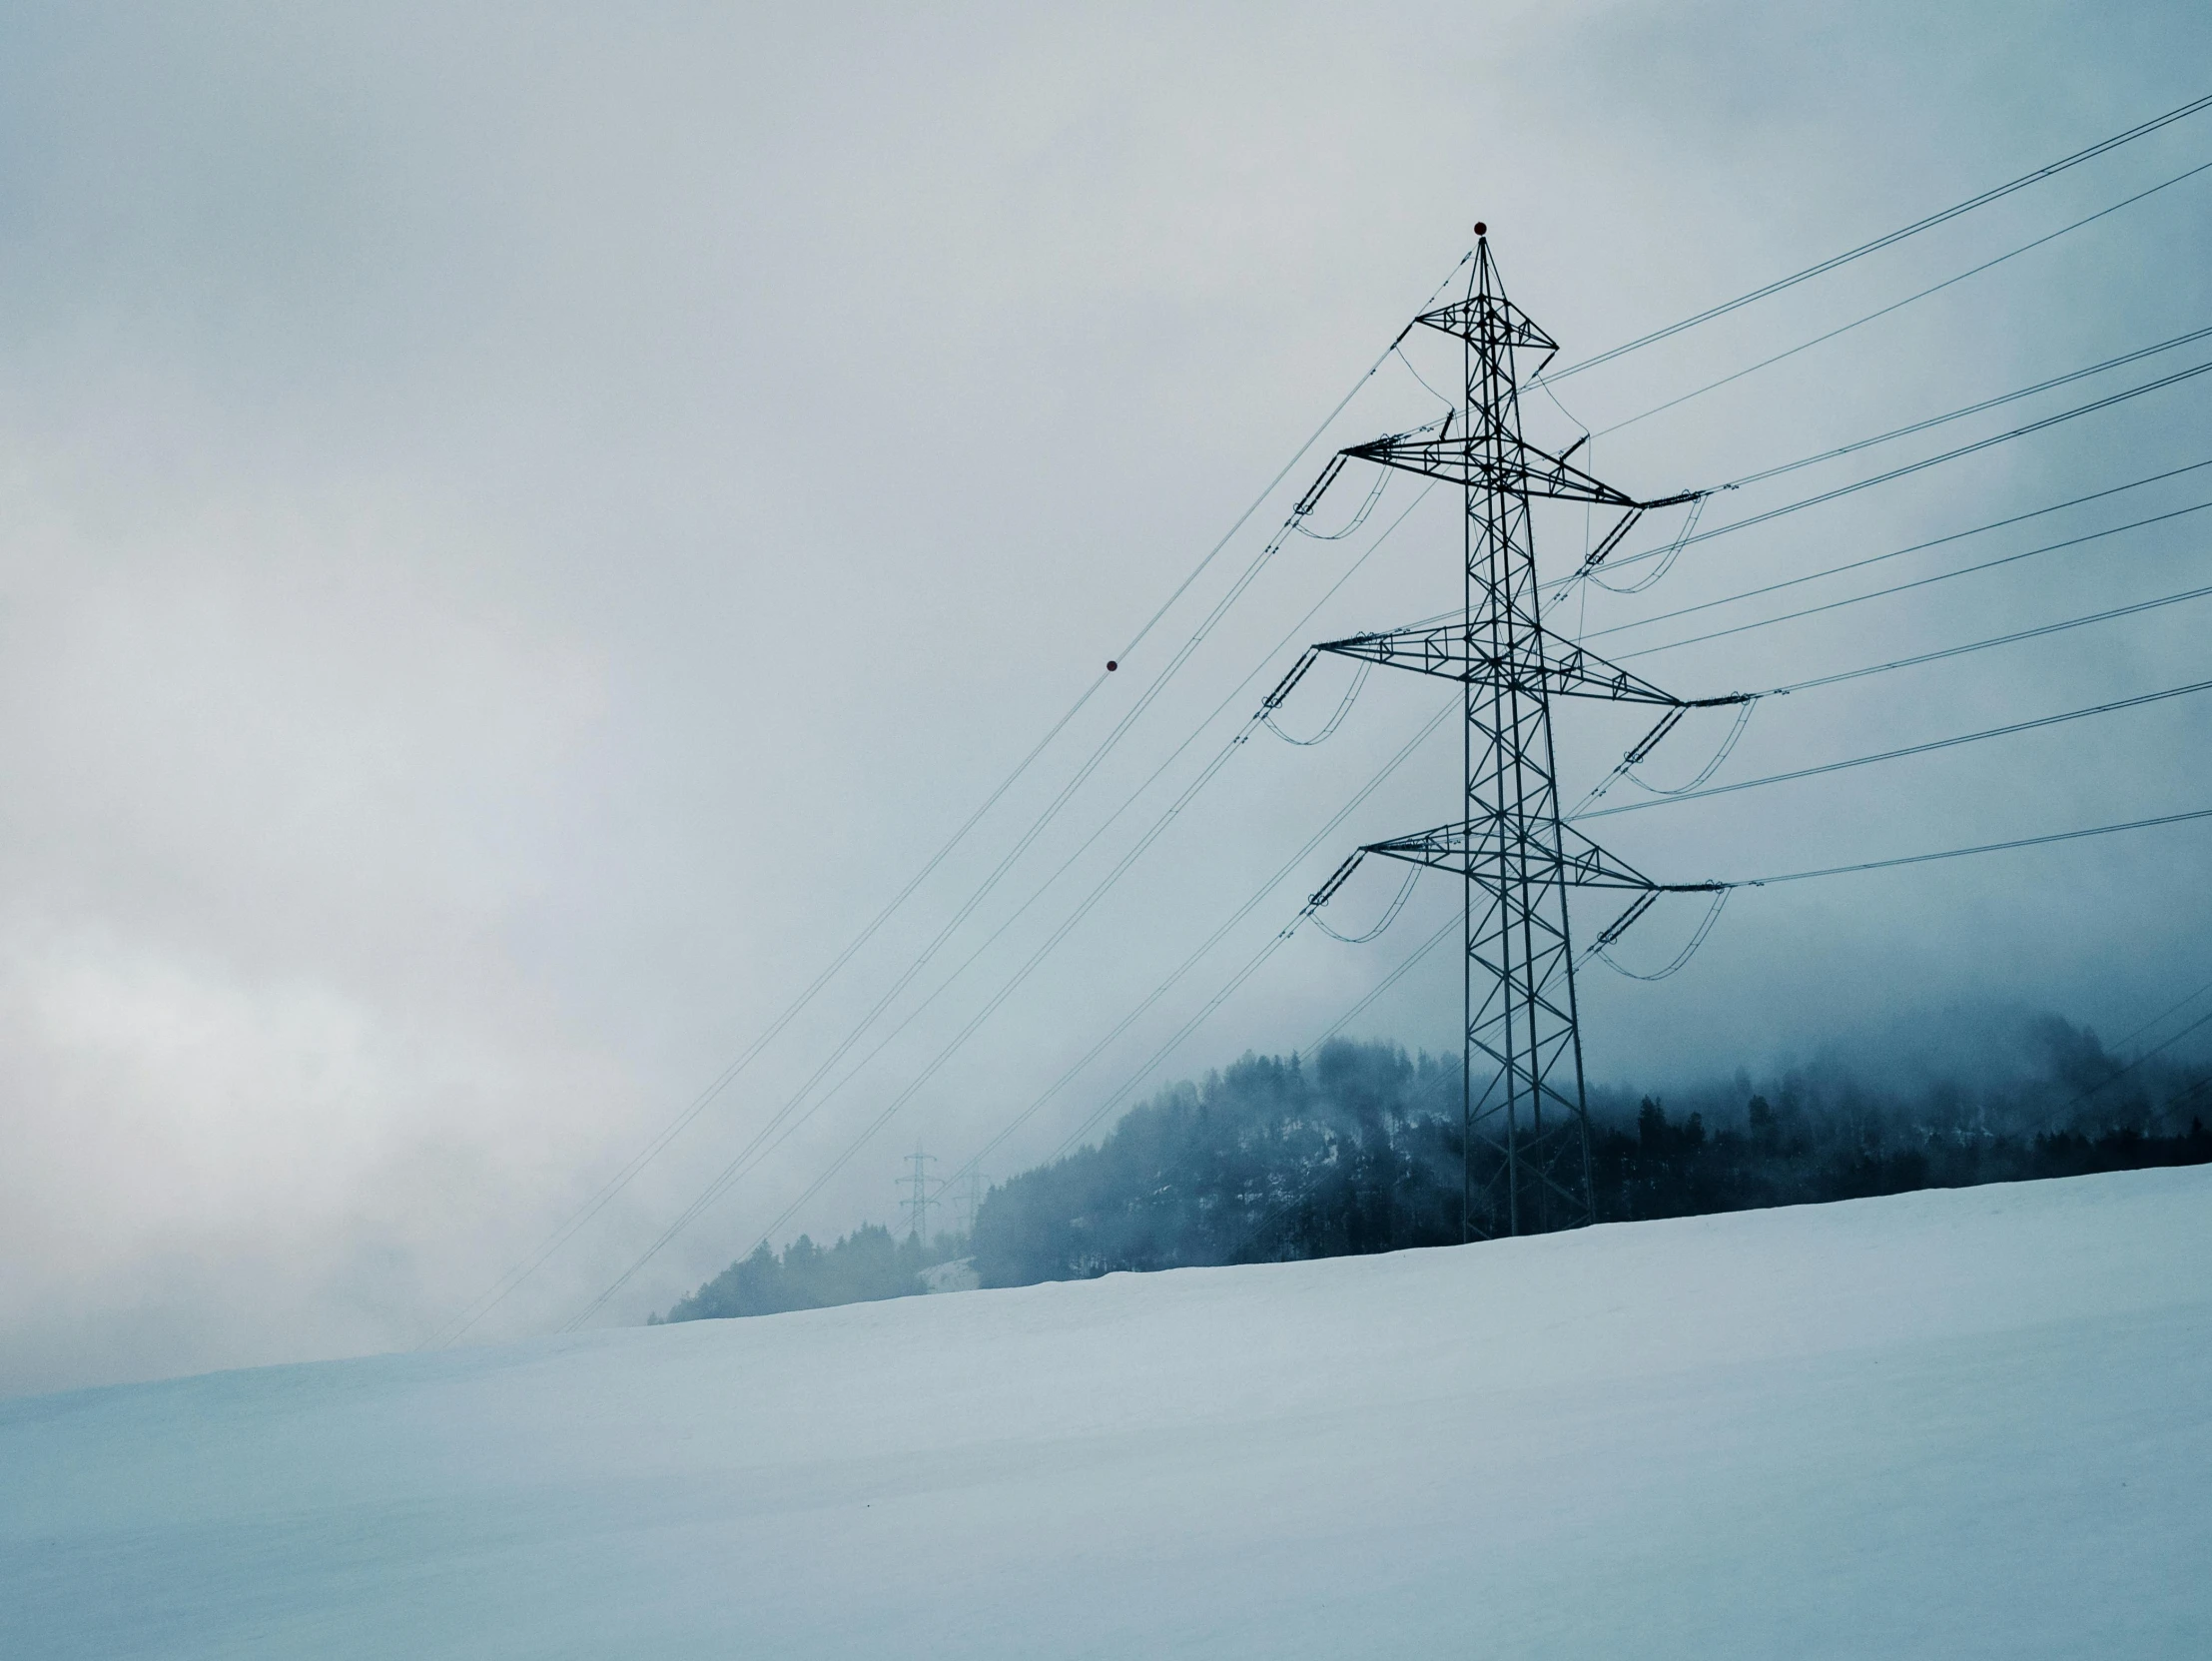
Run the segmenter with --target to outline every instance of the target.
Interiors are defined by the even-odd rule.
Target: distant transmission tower
[[[935,1157],[927,1155],[918,1144],[915,1152],[905,1158],[911,1169],[910,1175],[900,1180],[899,1186],[908,1190],[908,1196],[901,1204],[901,1209],[907,1213],[911,1237],[927,1243],[927,1212],[940,1202],[928,1192],[929,1184],[926,1169],[927,1164],[934,1163]]]
[[[960,1183],[959,1198],[963,1234],[972,1240],[977,1219],[989,1180],[979,1170],[971,1168],[957,1179]]]
[[[1630,756],[1639,761],[1690,708],[1744,702],[1744,696],[1682,700],[1543,627],[1530,507],[1535,496],[1619,508],[1623,513],[1582,566],[1585,573],[1606,559],[1645,510],[1698,500],[1697,491],[1641,502],[1570,464],[1583,439],[1554,456],[1522,436],[1518,396],[1559,350],[1557,344],[1506,298],[1482,226],[1466,296],[1415,321],[1463,341],[1463,400],[1440,424],[1346,448],[1340,455],[1463,485],[1463,616],[1449,624],[1359,635],[1313,649],[1462,682],[1464,817],[1434,829],[1361,848],[1312,897],[1324,905],[1365,853],[1455,872],[1464,879],[1462,1239],[1580,1227],[1595,1220],[1568,888],[1629,890],[1639,896],[1595,942],[1607,946],[1664,892],[1713,892],[1718,884],[1656,884],[1563,822],[1555,776],[1551,699],[1562,695],[1655,705],[1669,711]],[[1275,703],[1303,672],[1309,654],[1269,699]]]

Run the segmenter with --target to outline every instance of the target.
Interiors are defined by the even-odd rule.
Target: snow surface
[[[550,1339],[491,1349],[270,1368],[0,1403],[0,1653],[10,1657],[2176,1657],[2212,1651],[2212,1169],[1942,1192],[1375,1257],[1137,1276]]]

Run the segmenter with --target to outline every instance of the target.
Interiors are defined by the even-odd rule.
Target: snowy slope
[[[2212,1656],[2212,1170],[2144,1173],[1646,1225],[1386,1257],[1138,1276],[547,1340],[503,1348],[267,1369],[0,1403],[0,1653],[12,1657],[1239,1657]]]

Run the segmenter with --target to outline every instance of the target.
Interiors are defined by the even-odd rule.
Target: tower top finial
[[[1486,235],[1487,228],[1485,223],[1477,221],[1473,228],[1475,234],[1479,237]]]

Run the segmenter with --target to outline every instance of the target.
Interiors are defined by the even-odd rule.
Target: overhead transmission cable
[[[2013,644],[2203,598],[2212,597],[2211,584],[2089,613],[2078,615],[1966,643],[1939,648],[1879,663],[1810,678],[1760,692],[1759,697],[1782,696],[1938,661],[1986,649]]]
[[[2097,1084],[2080,1093],[2060,1110],[2060,1114],[2068,1114],[2144,1064],[2212,1022],[2212,1012],[2207,1012],[2128,1062]],[[2207,982],[2142,1025],[2120,1042],[2122,1048],[2132,1044],[2143,1035],[2212,990],[2212,982]],[[2212,1076],[2207,1076],[2168,1102],[2168,1110],[2212,1084]]]
[[[2046,544],[1816,605],[1615,655],[1622,662],[1833,611],[2033,558],[2180,518],[2212,508],[2211,499]]]
[[[2108,701],[2101,704],[1856,757],[1847,758],[1753,779],[1712,786],[1648,800],[1589,810],[1577,816],[1576,823],[1761,787],[1923,754],[2147,705],[2212,689],[2212,679]]]
[[[2208,171],[2212,171],[2211,161],[2187,169],[2125,199],[1885,306],[1792,346],[1765,359],[1594,431],[1592,437],[1604,437],[1771,367],[1927,298]]]
[[[1648,982],[1657,982],[1671,978],[1687,966],[1703,946],[1717,925],[1734,891],[1732,887],[1721,887],[1714,892],[1708,910],[1688,941],[1671,961],[1659,970],[1647,973],[1629,969],[1610,955],[1612,942],[1602,935],[1592,943],[1591,952],[1617,973],[1627,978]]]
[[[2210,584],[2009,632],[1781,685],[1746,695],[1732,728],[1709,761],[1686,784],[1672,788],[1656,786],[1638,776],[1634,770],[1675,723],[1665,720],[1564,816],[1567,820],[1596,816],[1588,811],[1622,779],[1630,779],[1657,796],[1682,797],[1697,791],[1728,758],[1745,732],[1752,712],[1760,701],[1931,663],[2205,598],[2212,597]],[[1743,626],[1747,630],[1787,621],[1799,613]]]
[[[1269,879],[1254,894],[1092,1047],[953,1175],[955,1181],[968,1170],[978,1168],[994,1151],[1064,1090],[1075,1078],[1146,1013],[1193,968],[1280,883],[1443,722],[1448,708],[1430,719],[1400,753]],[[1408,883],[1386,913],[1385,924],[1396,916],[1411,891]],[[1260,962],[1288,935],[1284,930],[1262,949]]]
[[[1430,492],[1427,485],[1242,679],[1096,831],[928,997],[821,1099],[767,1147],[749,1146],[716,1180],[687,1213],[671,1228],[670,1239],[757,1163],[751,1156],[772,1153],[910,1026],[983,955],[1152,786],[1174,761],[1225,710],[1381,546]],[[1082,904],[1080,913],[1094,906],[1250,737],[1256,726],[1267,721],[1276,699],[1272,694],[1242,725]],[[945,1180],[956,1184],[965,1173],[965,1168]],[[1341,719],[1343,704],[1330,725]],[[1016,981],[1028,977],[1026,967]]]
[[[1990,521],[1899,548],[1734,593],[1588,631],[1581,638],[1591,640],[1753,598],[1943,545],[2212,466],[2212,457]]]
[[[1716,891],[1716,902],[1706,915],[1689,943],[1669,966],[1654,974],[1647,975],[1622,968],[1607,958],[1608,963],[1631,978],[1651,980],[1662,979],[1678,971],[1709,935],[1719,918],[1719,913],[1728,893],[1741,886],[1762,886],[1767,883],[1802,880],[1810,876],[1842,874],[1845,872],[1886,868],[1893,865],[1917,863],[1932,859],[1946,859],[1974,853],[2037,845],[2044,842],[2068,840],[2080,837],[2171,823],[2201,815],[2185,814],[2096,828],[2086,831],[2061,833],[1926,855],[1908,856],[1902,859],[1867,862],[1816,872],[1795,873],[1725,885]],[[1914,665],[1975,650],[2037,637],[2060,630],[2129,614],[2182,600],[2212,596],[2212,586],[2068,619],[1978,641],[1821,677],[1771,689],[1759,696],[1780,695]],[[1812,769],[1771,779],[1750,781],[1746,785],[1721,787],[1724,789],[1747,788],[1754,784],[1775,782],[1846,766],[1853,766],[1996,736],[2107,712],[2196,691],[2212,689],[2212,681],[2115,701],[2089,709],[2069,712],[1962,737],[1940,740],[1928,744]],[[1429,941],[1402,963],[1384,983],[1373,990],[1334,1024],[1316,1043],[1325,1042],[1405,974],[1451,931],[1457,919],[1448,921]],[[1063,1144],[1060,1152],[1064,1153],[1085,1135],[1106,1113],[1124,1099],[1168,1051],[1163,1049],[1120,1089],[1107,1098]],[[1272,951],[1272,946],[1264,949],[1257,959],[1239,972],[1232,985],[1205,1006],[1207,1013],[1247,978]],[[993,1151],[1019,1127],[1019,1121],[996,1136],[988,1148]],[[1194,1022],[1175,1037],[1167,1048],[1171,1050],[1194,1026]],[[1690,793],[1686,787],[1683,793],[1669,795],[1667,799],[1679,799]],[[1070,1081],[1065,1077],[1054,1089],[1055,1094]],[[1041,1102],[1022,1114],[1021,1120],[1026,1120]],[[1401,892],[1400,901],[1393,904],[1391,916],[1404,899]],[[1597,817],[1601,814],[1577,815],[1568,817]],[[1720,791],[1702,791],[1695,794],[1714,794]],[[1110,1037],[1117,1036],[1121,1028],[1117,1027]],[[1658,805],[1655,801],[1637,806]]]
[[[830,1064],[819,1070],[723,1169],[707,1187],[597,1300],[570,1322],[571,1327],[581,1323],[698,1218],[734,1183],[777,1147],[852,1080],[975,962],[1074,864],[1265,667],[1268,660],[1334,595],[1398,527],[1428,493],[1425,487],[1374,540],[1285,636],[1191,732],[1125,801],[917,1009],[913,1011],[841,1080],[802,1114],[797,1110]],[[1076,925],[1210,779],[1245,740],[1266,711],[1264,707],[1247,721],[1189,786],[1059,929],[1043,949],[985,1008],[986,1017],[1029,975],[1036,963]],[[848,1052],[877,1012],[873,1012],[839,1047],[831,1063]],[[964,1030],[954,1049],[981,1023],[981,1016]],[[950,1057],[950,1050],[929,1069],[932,1073]]]
[[[827,983],[866,945],[1071,722],[1106,680],[1099,674],[1014,770],[909,882],[717,1079],[560,1227],[545,1244],[430,1342],[452,1343],[529,1277],[674,1141],[812,1001]],[[1129,639],[1112,661],[1115,667],[1129,659],[1175,603],[1219,555],[1394,353],[1411,327],[1410,323],[1372,363],[1240,514]],[[1187,655],[1187,645],[1110,735],[1092,765],[1113,744]],[[1474,255],[1470,248],[1420,306],[1425,311]],[[1221,605],[1201,628],[1199,638],[1225,607]],[[1071,788],[1046,811],[1049,820]],[[1250,578],[1231,590],[1232,601]],[[1090,775],[1087,767],[1075,783]]]
[[[1931,852],[1864,861],[1811,870],[1735,880],[1717,886],[1730,889],[1757,888],[2056,844],[2212,818],[2212,806],[2173,814]],[[1272,954],[1267,950],[1246,966],[1167,1044],[1151,1057],[1063,1143],[1053,1158],[1063,1157],[1146,1076]],[[1461,920],[1454,916],[1395,968],[1389,977],[1348,1010],[1304,1054],[1311,1054],[1450,937]]]
[[[1297,926],[1295,921],[1273,934],[1139,1066],[1061,1141],[1050,1160],[1064,1158],[1150,1075],[1168,1055],[1172,1054],[1278,952]],[[994,1148],[1035,1110],[1035,1104],[988,1146]]]
[[[1289,876],[1333,830],[1372,794],[1438,729],[1453,711],[1446,709],[1431,717],[1340,810],[1271,876],[1175,970],[1042,1096],[1019,1115],[1007,1135],[1051,1100],[1086,1064],[1129,1027]],[[948,1055],[948,1051],[852,1142],[797,1200],[763,1232],[762,1239],[772,1238],[892,1116]],[[1003,1135],[987,1146],[948,1179],[957,1182],[971,1169],[976,1169],[1004,1139]],[[1268,955],[1286,934],[1276,938],[1262,955]]]
[[[706,1191],[672,1223],[625,1274],[632,1274],[681,1233],[757,1155],[775,1147],[787,1125],[804,1122],[822,1103],[801,1111],[804,1104],[993,892],[1162,691],[1210,631],[1278,550],[1289,532],[1287,526],[1261,550],[1157,675],[976,888],[873,1005],[846,1033],[802,1084],[757,1131]]]
[[[1538,379],[1555,382],[1579,374],[1729,314],[1962,216],[2212,107],[2212,95],[2206,95],[2061,159],[1854,248],[1683,320],[1576,362]]]
[[[1211,630],[1277,552],[1319,494],[1309,490],[1285,522],[1228,589],[1145,690],[985,879],[902,974],[840,1042],[785,1104],[764,1124],[703,1195],[690,1206],[632,1268],[633,1272],[684,1230],[757,1156],[774,1149],[789,1133],[785,1127],[804,1122],[853,1077],[852,1073],[801,1114],[801,1106],[891,1005],[920,974],[1056,818],[1059,813],[1161,692]],[[965,971],[1061,874],[1057,872],[925,1001],[924,1008]],[[1089,838],[1066,864],[1072,864],[1135,798],[1131,798]],[[863,1064],[881,1051],[920,1014],[916,1010],[864,1060]],[[1198,735],[1195,731],[1170,753],[1169,762]],[[1203,777],[1208,778],[1226,759],[1225,753]]]
[[[2211,325],[1991,398],[1867,437],[1738,477],[1721,487],[1727,489],[1744,487],[1960,419],[2212,337]]]
[[[1268,499],[1397,349],[1414,326],[1410,321],[1350,388],[1216,543],[1138,630],[1120,656],[1125,659],[1260,507]],[[1474,250],[1469,248],[1418,309],[1426,311],[1473,258]]]
[[[1898,548],[1700,602],[1578,633],[1577,640],[1583,643],[1812,582],[1937,547],[2212,466],[2210,458],[2071,497],[2034,509],[1983,522]],[[1957,575],[1965,575],[2044,552],[2055,551],[2202,509],[2200,503],[2168,513],[2153,515],[1989,561],[1966,566],[1787,616],[1792,617],[1875,597]],[[1713,638],[1733,631],[1725,630],[1655,647],[1614,654],[1620,660]],[[1454,609],[1420,618],[1404,626],[1420,629],[1448,621],[1461,613]],[[1742,626],[1747,628],[1765,626],[1762,622]]]
[[[1019,763],[909,881],[797,996],[686,1108],[571,1214],[525,1261],[511,1270],[419,1348],[453,1343],[522,1283],[588,1224],[691,1125],[809,1005],[835,975],[872,940],[890,918],[941,865],[1095,695],[1106,678],[1102,672],[1086,688]]]
[[[2183,812],[2063,832],[2049,833],[1935,852],[1873,860],[1735,881],[1735,887],[1760,887],[1886,869],[2053,844],[2212,818],[2212,806]]]
[[[1334,1021],[1320,1036],[1298,1053],[1302,1057],[1312,1056],[1385,994],[1447,938],[1460,930],[1463,921],[1458,915],[1448,916],[1440,927],[1378,983]]]
[[[1864,862],[1738,883],[1738,888],[1863,872],[2080,839],[2212,817],[2212,808],[2181,814],[1918,855]],[[1396,967],[1387,978],[1361,998],[1302,1053],[1310,1055],[1340,1031],[1434,951],[1452,934],[1459,920],[1453,917]],[[2161,1014],[2139,1032],[2164,1020],[2212,988],[2211,982]],[[2186,1036],[2200,1022],[2174,1036],[2167,1044]]]
[[[2104,410],[2133,399],[2185,383],[2212,370],[2212,361],[2193,367],[1929,456],[1715,527],[1702,530],[1682,539],[1682,546],[1695,545],[1901,478]],[[1645,549],[1584,570],[1565,580],[1561,593],[1595,569],[1610,570],[1681,551],[1671,545]]]
[[[1555,603],[1585,579],[1653,559],[1662,559],[1670,566],[1686,547],[1746,528],[1937,465],[2109,407],[2146,393],[2158,391],[2212,370],[2212,361],[2171,376],[2120,392],[2038,420],[1841,487],[1792,501],[1751,517],[1701,531],[1688,521],[1669,541],[1631,554],[1609,558],[1597,566],[1586,562],[1572,574],[1559,580],[1553,599]],[[1963,415],[2057,384],[2048,382],[1959,411],[1793,461],[1731,483],[1713,487],[1715,491],[1735,488],[1754,479],[1771,477]],[[2052,505],[1992,521],[1900,549],[1896,553],[1907,553],[2091,500],[2188,472],[2212,462],[2203,461],[2155,473],[2127,483],[2086,493]],[[1727,601],[1715,600],[1674,611],[1653,614],[1587,632],[1580,638],[1593,639]],[[2212,334],[2212,328],[2144,350],[2145,354]],[[1419,627],[1450,619],[1457,611],[1448,611],[1424,618],[1408,626]],[[2062,379],[2076,379],[2125,360],[2114,360]],[[1768,586],[1781,587],[1813,578],[1801,576]],[[1615,591],[1634,592],[1650,583]],[[1836,570],[1854,568],[1847,565],[1832,568]],[[1770,591],[1765,587],[1749,593]]]
[[[2190,1004],[2212,991],[2212,981],[2208,981],[2138,1027],[2118,1042],[2116,1048],[2124,1049],[2132,1045],[2150,1031]]]
[[[2212,1022],[2212,1011],[2208,1011],[2158,1044],[2143,1052],[2098,1084],[2081,1093],[2061,1112],[2069,1112],[2136,1070],[2144,1064]]]

